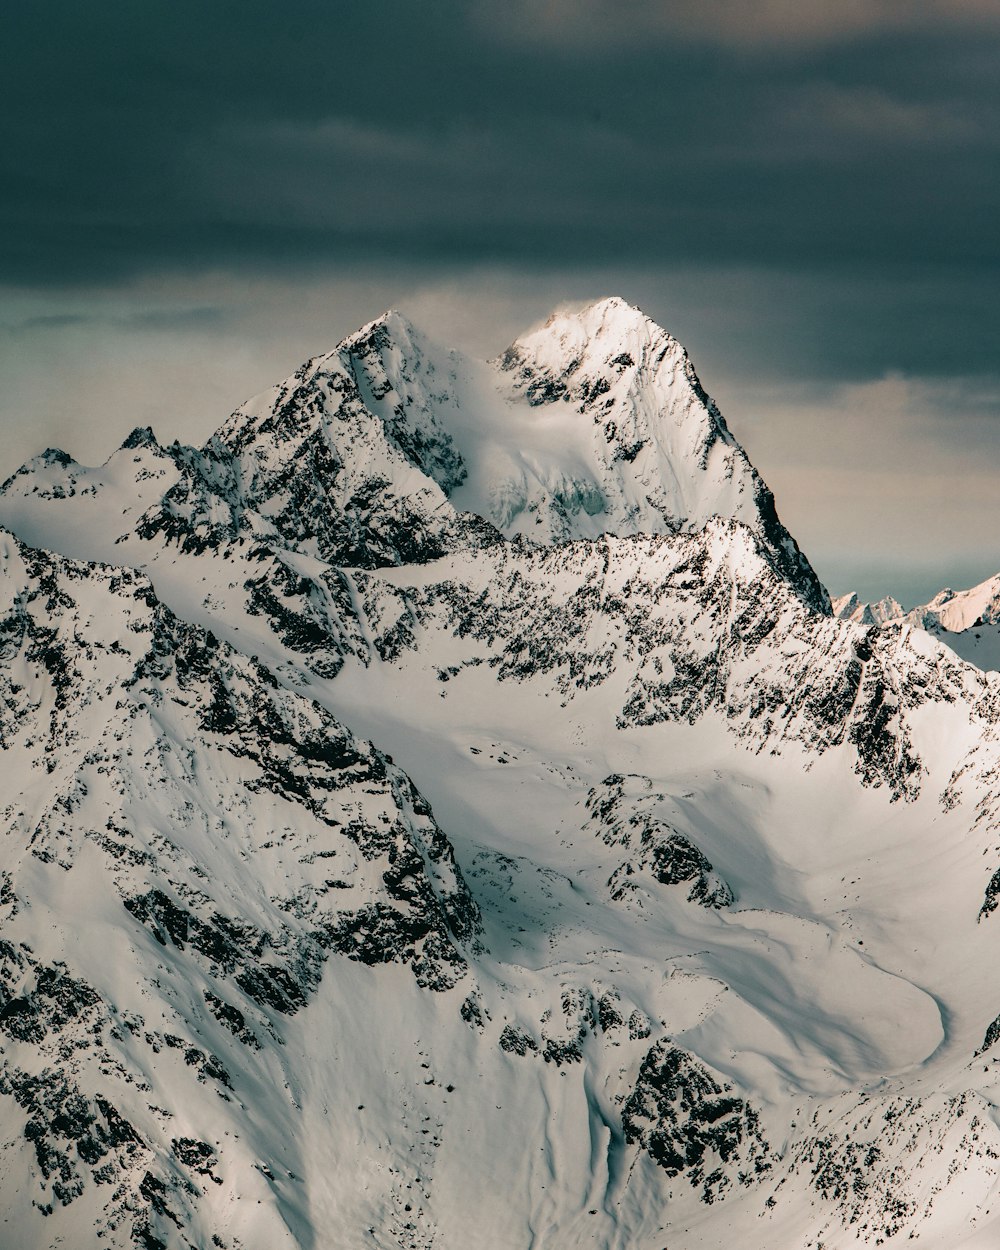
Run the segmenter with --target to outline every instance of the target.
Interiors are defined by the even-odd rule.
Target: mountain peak
[[[562,363],[582,362],[581,358],[605,353],[609,358],[631,356],[635,364],[654,345],[658,348],[673,346],[682,353],[680,346],[666,331],[639,309],[617,296],[609,296],[577,309],[563,308],[555,310],[542,326],[519,337],[506,353],[529,354],[536,360],[555,364],[557,359]]]
[[[577,321],[587,326],[604,327],[627,324],[655,323],[640,309],[619,296],[606,296],[575,309],[572,305],[561,306],[551,313],[545,324],[549,326],[560,321]]]
[[[375,318],[344,338],[339,346],[339,350],[354,351],[359,344],[367,344],[375,338],[386,339],[398,344],[412,342],[416,339],[423,337],[422,333],[406,315],[394,308],[389,308]]]
[[[979,626],[1000,624],[1000,574],[996,574],[971,588],[959,591],[947,587],[938,592],[929,602],[916,608],[909,614],[908,619],[925,627],[938,628],[957,633]]]
[[[832,599],[833,615],[839,619],[853,621],[867,626],[884,624],[904,617],[904,609],[892,596],[887,596],[876,602],[862,602],[856,592],[850,592]]]
[[[773,498],[702,386],[682,345],[647,316],[617,295],[573,309],[557,310],[545,326],[522,335],[500,359],[486,364],[436,345],[394,307],[240,407],[201,451],[179,458],[160,448],[150,428],[134,430],[114,464],[130,495],[115,509],[114,541],[121,533],[117,519],[143,499],[142,539],[163,532],[192,546],[248,533],[340,565],[371,567],[437,557],[457,545],[521,536],[543,545],[600,537],[699,531],[714,515],[738,519],[758,534],[782,575],[821,613],[829,612],[828,596],[775,512]],[[144,467],[132,468],[139,452],[172,458],[183,480],[172,477],[159,492]],[[91,477],[87,483],[88,498],[111,482]]]
[[[73,467],[78,467],[74,458],[67,452],[59,448],[49,447],[20,467],[0,485],[0,493],[7,490],[20,478],[30,478],[49,469],[69,469]]]
[[[145,448],[160,450],[160,445],[153,430],[149,425],[134,428],[121,445],[121,450],[129,450]]]

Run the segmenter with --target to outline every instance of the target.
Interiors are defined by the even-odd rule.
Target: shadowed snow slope
[[[392,312],[236,412],[202,449],[164,446],[140,430],[98,470],[48,451],[4,484],[0,541],[0,1146],[3,1247],[454,1250],[663,1250],[795,1250],[869,1245],[992,1246],[1000,1234],[996,957],[1000,896],[1000,679],[964,663],[923,629],[848,611],[839,619],[676,341],[619,300],[608,300],[522,337],[492,366],[434,348]]]

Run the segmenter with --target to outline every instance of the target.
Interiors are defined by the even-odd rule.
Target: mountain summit
[[[1000,890],[1000,678],[971,667],[913,622],[881,621],[854,600],[841,620],[677,341],[621,300],[605,300],[525,334],[492,363],[440,349],[391,311],[239,408],[201,448],[161,443],[143,427],[97,469],[49,450],[0,487],[0,864],[0,1245],[25,1250],[322,1250],[451,1250],[455,1247],[742,1250],[900,1246],[985,1250],[999,1235],[1000,995],[993,976]]]
[[[466,543],[473,530],[486,542],[490,530],[544,544],[600,537],[699,531],[712,516],[734,517],[754,530],[779,572],[811,608],[830,612],[828,595],[778,516],[772,494],[730,432],[679,343],[638,310],[614,297],[572,313],[557,313],[489,364],[438,348],[400,314],[390,311],[239,408],[200,451],[172,454],[182,475],[138,527],[143,536],[163,533],[188,544],[252,534],[286,547],[304,545],[325,560],[363,566],[431,558]],[[116,509],[96,502],[110,483],[108,469],[132,449],[156,455],[134,436],[103,470],[85,471],[66,458],[33,462],[8,482],[0,498],[0,516],[45,544],[48,511],[34,505],[51,496],[92,500],[73,510],[73,524],[82,527],[75,554],[111,557],[109,542],[121,534],[87,535]],[[117,515],[133,513],[149,479],[144,457],[131,457],[141,467],[134,483],[114,481]]]

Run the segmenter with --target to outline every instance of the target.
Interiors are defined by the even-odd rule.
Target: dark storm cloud
[[[405,259],[411,263],[746,265],[835,277],[841,293],[853,279],[860,294],[879,275],[879,304],[905,328],[913,278],[930,301],[964,302],[955,365],[976,368],[1000,327],[988,292],[1000,259],[1000,82],[993,6],[968,3],[765,4],[599,3],[595,0],[515,5],[378,3],[70,3],[53,0],[6,13],[0,277],[24,285],[126,279],[142,272],[221,266],[288,268]]]
[[[837,0],[836,4],[791,0],[681,0],[659,3],[648,0],[510,0],[501,12],[490,0],[480,0],[475,10],[481,22],[507,38],[546,38],[558,44],[634,44],[665,35],[726,43],[752,49],[810,45],[888,31],[928,30],[952,27],[974,29],[1000,24],[1000,16],[991,0]]]

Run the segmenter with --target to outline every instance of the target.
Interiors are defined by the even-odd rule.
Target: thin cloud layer
[[[502,38],[531,39],[545,38],[560,46],[585,44],[638,44],[649,39],[716,42],[746,49],[791,46],[796,47],[846,41],[888,32],[995,29],[1000,25],[1000,14],[991,0],[839,0],[838,4],[793,0],[620,0],[515,0],[501,12],[486,0],[479,0],[474,9],[476,20]]]

